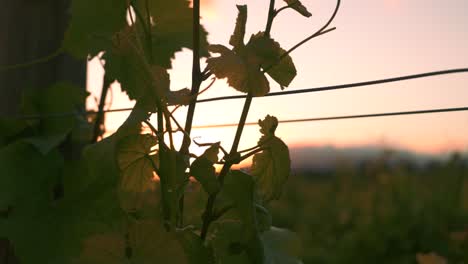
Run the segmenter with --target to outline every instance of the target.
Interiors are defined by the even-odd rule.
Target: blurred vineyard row
[[[384,152],[381,156],[357,166],[349,164],[345,161],[339,163],[333,171],[328,173],[304,172],[292,174],[281,199],[272,205],[273,225],[288,228],[298,233],[303,241],[303,263],[419,263],[423,264],[450,263],[468,263],[468,162],[466,158],[455,154],[447,161],[436,161],[420,166],[404,161],[393,161],[390,152]]]

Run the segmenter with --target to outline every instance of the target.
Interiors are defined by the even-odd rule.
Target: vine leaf
[[[112,50],[104,54],[103,58],[106,62],[105,66],[106,76],[111,79],[119,81],[121,85],[121,89],[126,92],[130,99],[139,101],[142,106],[148,111],[152,112],[156,111],[157,100],[161,100],[169,91],[170,82],[169,75],[165,69],[157,65],[149,65],[141,56],[135,46],[127,51],[125,47],[118,51]],[[126,31],[133,31],[128,27],[122,30],[124,31],[116,34],[127,35]],[[134,40],[127,40],[130,42],[134,41],[135,36],[131,37]]]
[[[75,263],[99,264],[104,263],[115,263],[119,264],[136,263],[146,264],[157,263],[175,263],[188,264],[187,257],[182,246],[177,239],[175,234],[170,232],[166,232],[160,222],[155,219],[151,220],[137,221],[129,225],[129,227],[122,231],[106,232],[94,235],[85,240],[83,248],[80,257],[76,259]]]
[[[161,197],[163,209],[163,215],[165,219],[165,224],[175,226],[180,216],[179,202],[185,191],[185,188],[188,182],[188,175],[185,171],[189,166],[188,161],[188,157],[174,150],[166,149],[159,150],[160,162],[159,174],[161,185]]]
[[[46,89],[30,90],[23,95],[21,107],[24,115],[44,115],[62,113],[73,113],[84,103],[86,95],[81,89],[72,85],[65,83],[58,83],[51,86]],[[36,147],[41,153],[46,154],[64,141],[66,137],[78,123],[79,118],[73,115],[56,118],[44,118],[29,124],[36,129],[36,135],[24,139],[24,141],[29,143]]]
[[[189,5],[189,1],[183,0],[173,0],[169,1],[159,0],[149,0],[149,12],[151,16],[152,25],[151,30],[152,38],[152,48],[154,63],[160,66],[168,69],[172,67],[172,61],[176,52],[182,51],[183,48],[193,49],[193,10]],[[207,39],[207,31],[200,25],[200,56],[208,56],[207,48],[208,44]],[[145,14],[146,19],[146,10],[145,1],[139,1],[135,4],[141,14]]]
[[[259,236],[256,236],[248,240],[244,236],[244,225],[240,221],[229,219],[213,223],[213,231],[210,236],[208,242],[212,246],[217,263],[230,264],[241,264],[260,263],[264,263],[264,259],[262,242]]]
[[[263,96],[268,93],[270,89],[268,81],[260,68],[268,69],[268,74],[283,87],[287,87],[297,74],[295,67],[289,55],[283,55],[287,52],[281,48],[279,44],[269,37],[266,37],[262,31],[252,36],[246,46],[243,42],[247,17],[247,6],[238,6],[237,7],[239,11],[235,29],[232,35],[229,43],[233,46],[232,50],[222,45],[210,45],[208,48],[209,52],[221,54],[217,57],[212,57],[207,59],[207,67],[218,79],[226,78],[229,85],[240,92],[249,93],[255,96]],[[279,59],[282,55],[286,56],[280,60]]]
[[[96,163],[75,161],[79,164],[63,164],[63,159],[57,149],[53,150],[44,156],[29,144],[21,141],[17,141],[0,150],[0,208],[3,212],[4,202],[12,208],[7,218],[0,218],[0,234],[7,237],[14,245],[21,263],[34,263],[39,259],[47,263],[54,264],[69,263],[70,258],[79,254],[81,239],[97,230],[104,232],[108,225],[116,224],[123,218],[116,201],[117,197],[112,190],[116,187],[113,183],[112,171],[107,171],[106,157],[101,156],[109,146],[106,142],[87,148],[85,156],[87,161],[96,161]],[[64,188],[67,195],[61,199],[53,199],[53,191],[60,177],[63,177]],[[77,171],[74,175],[67,174],[70,170]],[[92,176],[91,172],[104,172]],[[90,170],[84,169],[87,164]],[[98,162],[102,167],[97,166]]]
[[[251,37],[249,43],[249,47],[254,50],[255,54],[260,58],[261,62],[261,67],[265,70],[267,70],[267,74],[280,85],[283,90],[283,87],[288,87],[297,74],[297,71],[291,57],[289,55],[285,55],[286,51],[280,47],[279,43],[275,41],[269,37],[265,37],[263,32],[259,32]],[[285,56],[282,58],[280,57]]]
[[[249,175],[241,171],[237,170],[233,170],[225,179],[223,189],[229,197],[233,200],[236,210],[239,214],[245,226],[245,229],[249,231],[249,232],[255,230],[256,223],[255,222],[254,197],[254,184],[253,178]],[[249,233],[247,236],[251,236]]]
[[[233,33],[230,38],[229,43],[229,44],[233,46],[235,50],[239,50],[243,48],[244,48],[245,44],[244,43],[244,38],[246,29],[247,15],[247,6],[245,5],[237,5],[238,10],[239,12],[236,21],[236,25]]]
[[[152,148],[157,144],[157,138],[148,134],[143,135],[134,135],[128,136],[120,141],[117,146],[116,151],[117,161],[120,172],[119,194],[122,208],[127,211],[134,211],[142,208],[144,194],[148,191],[154,191],[155,189],[154,172],[155,166],[158,166],[159,160],[157,154],[153,154]]]
[[[230,264],[248,264],[252,263],[249,259],[246,253],[243,248],[243,239],[241,235],[243,230],[242,225],[239,221],[229,220],[225,220],[223,221],[215,222],[212,227],[213,231],[208,238],[208,242],[213,248],[217,262],[217,263]]]
[[[272,224],[272,217],[268,210],[262,206],[256,203],[255,204],[256,215],[257,223],[257,227],[260,233],[262,233],[265,231],[269,230]]]
[[[84,164],[87,173],[83,175],[79,175],[79,180],[65,180],[65,188],[75,189],[81,191],[75,191],[76,195],[72,197],[70,202],[81,204],[84,209],[84,214],[87,215],[92,211],[91,219],[98,223],[102,223],[109,225],[121,222],[124,213],[119,202],[118,187],[119,189],[119,169],[117,164],[115,155],[118,142],[118,137],[117,133],[94,144],[87,146],[83,151]]]
[[[185,253],[190,264],[215,264],[215,262],[212,248],[204,245],[204,241],[196,234],[190,228],[186,228],[181,230],[176,231],[176,235],[178,240],[184,249]]]
[[[142,60],[140,52],[143,52],[136,45],[136,40],[137,36],[134,33],[133,26],[126,26],[112,36],[112,49],[110,49],[101,57],[105,62],[104,66],[107,78],[111,80],[117,80],[121,85],[121,89],[126,92],[130,99],[137,100],[143,97],[151,84],[151,77],[147,71],[147,67]]]
[[[24,120],[11,119],[9,118],[4,117],[0,117],[0,147],[2,147],[6,145],[11,142],[14,137],[24,131],[25,131],[28,126],[28,122]]]
[[[89,54],[92,58],[102,51],[109,50],[112,46],[111,41],[112,35],[126,25],[126,11],[127,9],[126,0],[102,0],[98,1],[90,0],[73,0],[71,10],[71,20],[70,25],[65,34],[64,40],[62,44],[67,51],[78,58],[87,58]]]
[[[279,198],[282,192],[282,188],[290,173],[290,161],[289,150],[286,144],[280,139],[274,135],[275,130],[278,124],[278,120],[275,117],[267,115],[264,120],[259,120],[259,124],[263,135],[259,141],[259,143],[264,149],[263,151],[254,155],[252,164],[251,173],[255,178],[258,193],[261,199],[265,202]]]
[[[279,263],[284,264],[300,264],[303,262],[298,258],[300,258],[302,249],[301,242],[298,236],[294,233],[288,230],[275,227],[271,227],[268,231],[264,232],[261,236],[262,241],[264,246],[265,258],[265,264],[275,264]]]
[[[227,78],[228,84],[235,89],[241,92],[250,93],[254,96],[263,96],[269,92],[269,84],[266,78],[260,70],[260,66],[261,62],[257,56],[246,47],[243,41],[247,19],[247,5],[238,5],[237,7],[239,12],[238,15],[235,29],[229,43],[234,46],[233,51],[222,45],[209,45],[208,50],[213,53],[220,53],[219,57],[207,58],[207,67],[218,79]]]
[[[51,195],[54,185],[57,183],[63,163],[63,159],[57,149],[45,155],[43,155],[27,143],[21,141],[17,141],[0,149],[0,210],[2,211],[10,207],[14,210],[27,210],[32,208],[39,207],[51,200]]]
[[[84,190],[91,188],[98,192],[98,188],[103,188],[103,186],[108,186],[111,188],[118,186],[119,172],[115,160],[115,151],[117,139],[115,134],[92,145],[88,145],[83,151],[83,156],[87,169],[88,177],[84,177],[79,186],[74,187],[76,188],[80,188]],[[105,174],[105,177],[101,176]]]
[[[56,264],[65,263],[69,263],[71,257],[79,253],[81,235],[83,233],[74,229],[78,226],[71,227],[72,219],[76,218],[73,214],[72,210],[61,207],[53,206],[49,204],[36,204],[34,209],[26,211],[13,209],[9,217],[5,220],[0,218],[0,234],[12,242],[15,252],[19,259],[18,263],[35,263],[39,259],[45,263]],[[79,226],[80,231],[84,226]]]
[[[311,17],[312,15],[307,9],[301,2],[302,1],[296,0],[284,0],[288,5],[302,15],[306,17]]]
[[[235,208],[241,220],[242,225],[241,238],[241,243],[249,259],[254,263],[263,263],[264,256],[257,226],[256,213],[254,199],[255,184],[252,176],[238,170],[232,170],[225,179],[223,189],[229,198],[234,202]]]
[[[214,163],[218,161],[218,157],[217,157],[219,150],[220,146],[219,142],[211,146],[199,157],[191,164],[190,171],[191,175],[195,177],[200,183],[205,191],[209,194],[217,193],[220,189],[220,184],[216,177]]]
[[[260,60],[252,53],[246,53],[246,49],[242,49],[243,53],[239,54],[221,45],[209,45],[209,51],[215,53],[220,53],[219,57],[207,58],[207,67],[218,79],[227,78],[228,84],[235,89],[244,93],[252,93],[253,96],[262,96],[268,93],[270,88],[268,81],[264,75],[260,70]]]

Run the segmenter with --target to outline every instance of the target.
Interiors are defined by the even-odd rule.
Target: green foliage
[[[28,127],[28,125],[27,121],[23,120],[13,120],[2,117],[0,117],[0,147],[5,145],[8,144],[11,140],[11,138],[13,138],[19,134],[23,131]]]
[[[247,5],[237,6],[239,13],[234,31],[229,41],[233,48],[208,44],[206,31],[197,18],[199,10],[185,0],[125,0],[109,1],[72,0],[71,22],[63,40],[63,49],[78,58],[87,59],[98,57],[104,64],[106,82],[119,81],[124,92],[136,103],[128,118],[114,134],[97,142],[91,142],[93,120],[82,114],[85,95],[79,88],[63,83],[28,91],[22,98],[21,113],[35,117],[23,120],[0,119],[0,237],[11,241],[21,263],[43,263],[58,264],[77,263],[188,263],[192,264],[229,263],[300,263],[299,243],[292,232],[272,227],[272,216],[264,206],[267,201],[278,198],[290,170],[289,149],[274,133],[279,121],[270,116],[259,122],[263,135],[258,145],[245,151],[237,150],[245,120],[238,124],[238,134],[229,153],[221,147],[221,142],[211,144],[205,153],[190,163],[194,155],[189,147],[194,105],[202,83],[212,75],[218,78],[226,78],[233,88],[249,94],[242,115],[247,116],[251,96],[264,96],[271,90],[265,72],[283,88],[289,85],[296,76],[296,69],[290,56],[270,35],[270,28],[253,35],[245,45],[244,41],[247,19]],[[172,91],[168,71],[177,52],[195,47],[193,88]],[[168,105],[190,105],[184,129],[169,110]],[[251,175],[230,167],[255,154]],[[182,148],[177,150],[174,143],[174,134],[179,131],[185,136]],[[300,4],[286,2],[307,17],[308,11]],[[153,113],[157,113],[157,127],[153,127],[148,121]],[[277,13],[270,9],[267,23],[270,27]],[[201,57],[207,57],[207,67],[202,71],[199,66]],[[152,134],[144,134],[142,122],[150,128]],[[214,164],[224,165],[218,174]],[[220,57],[210,57],[209,52],[220,53]],[[206,207],[203,213],[200,207],[201,202]],[[220,149],[225,156],[218,159]]]
[[[243,48],[245,47],[244,40],[245,33],[246,29],[247,17],[247,5],[237,5],[238,13],[239,11],[236,21],[236,25],[233,33],[230,38],[229,43],[231,45],[232,45],[234,50],[239,51]]]
[[[63,45],[68,52],[79,58],[86,58],[89,56],[93,57],[102,51],[109,50],[112,46],[111,38],[114,34],[125,26],[126,22],[126,13],[127,7],[126,0],[102,0],[98,1],[88,0],[72,0],[71,16],[72,18],[71,23],[65,35]]]
[[[290,84],[297,74],[297,72],[291,57],[289,55],[285,55],[286,51],[280,47],[279,43],[275,41],[269,37],[265,37],[263,33],[259,32],[251,37],[249,44],[252,50],[254,50],[256,54],[260,59],[261,63],[261,68],[267,71],[271,78],[277,82],[282,88],[286,87]],[[281,56],[286,56],[280,60],[279,60]],[[271,68],[267,68],[271,66]]]
[[[204,245],[204,241],[190,228],[186,228],[177,232],[177,238],[180,243],[184,249],[189,264],[214,264],[215,261],[212,248]]]
[[[157,144],[157,138],[147,134],[145,135],[138,135],[128,136],[120,141],[117,146],[116,151],[117,160],[120,171],[120,185],[119,192],[121,199],[121,206],[127,211],[131,211],[141,209],[143,201],[144,195],[147,191],[154,191],[155,188],[154,171],[159,161],[157,154],[153,154],[151,148]]]
[[[243,226],[243,236],[246,241],[257,235],[256,216],[254,201],[254,183],[253,178],[249,175],[241,171],[233,170],[226,178],[223,188],[229,198],[233,201],[235,208],[239,215]]]
[[[63,159],[56,150],[45,155],[41,154],[30,145],[22,141],[18,141],[0,149],[0,185],[3,191],[0,192],[0,209],[4,210],[10,207],[14,210],[20,210],[32,208],[52,199],[53,188],[58,181],[59,174],[63,164]]]
[[[84,246],[80,256],[73,263],[87,263],[91,264],[112,263],[140,263],[144,264],[148,263],[189,263],[181,245],[174,234],[165,231],[163,225],[159,222],[146,220],[132,223],[121,232],[101,233],[90,237],[84,241]]]
[[[190,129],[193,113],[193,102],[202,83],[212,75],[219,79],[225,78],[234,89],[248,94],[242,116],[247,116],[252,96],[264,96],[271,90],[267,75],[282,88],[290,85],[297,73],[292,57],[270,35],[273,20],[280,11],[289,8],[308,18],[312,15],[300,1],[285,0],[287,5],[277,10],[272,6],[268,13],[266,29],[252,35],[246,44],[247,5],[239,5],[236,24],[228,42],[232,48],[221,45],[208,45],[207,33],[194,17],[195,11],[186,0],[100,0],[72,0],[72,19],[63,42],[63,48],[76,57],[86,59],[97,56],[105,62],[106,80],[119,81],[123,89],[136,103],[128,118],[115,134],[100,141],[91,143],[91,121],[81,114],[85,97],[79,88],[63,83],[28,91],[22,96],[21,115],[53,115],[48,118],[0,119],[0,239],[8,239],[21,263],[76,264],[136,263],[239,264],[246,263],[267,264],[320,263],[420,263],[445,260],[449,263],[467,263],[468,259],[466,161],[455,155],[447,164],[436,165],[427,170],[412,169],[408,164],[387,166],[378,163],[357,172],[343,170],[326,181],[295,178],[278,203],[268,203],[281,197],[291,165],[288,146],[274,134],[279,120],[269,115],[259,121],[261,137],[257,145],[242,152],[237,149],[245,122],[242,117],[230,153],[224,150],[220,142],[213,144],[190,164],[193,154],[188,147],[177,150],[174,143],[175,126],[184,136],[184,142],[192,142],[189,130],[181,127],[167,106],[192,104],[185,124]],[[177,52],[196,47],[200,49],[194,53],[193,89],[172,90],[168,71]],[[251,174],[230,167],[253,155]],[[150,119],[152,113],[157,113],[157,128],[148,125],[152,134],[143,134],[142,123]],[[200,57],[207,57],[207,67],[197,74]],[[297,234],[274,225],[296,229]],[[224,167],[216,173],[215,163]],[[210,58],[209,51],[220,55]],[[218,159],[220,149],[225,156]],[[56,113],[75,113],[61,116]]]
[[[219,192],[221,187],[219,182],[216,177],[214,163],[218,161],[219,143],[212,146],[205,151],[203,155],[197,158],[191,165],[190,169],[191,175],[195,177],[200,183],[208,194],[213,194]]]
[[[294,233],[288,230],[272,227],[271,229],[263,233],[261,238],[264,244],[265,249],[266,257],[265,263],[272,264],[280,263],[283,264],[298,264],[303,262],[299,260],[302,254],[301,243],[300,238]]]
[[[45,89],[28,90],[23,97],[22,106],[22,113],[28,115],[43,115],[61,113],[72,113],[77,112],[83,103],[86,95],[79,88],[66,83],[58,83]],[[80,121],[79,117],[72,115],[62,117],[42,119],[29,122],[30,129],[34,130],[34,135],[23,139],[37,148],[41,153],[46,154],[54,148],[61,144],[67,136]]]
[[[149,2],[149,12],[153,18],[155,25],[152,31],[152,42],[153,58],[155,59],[155,63],[165,68],[171,68],[171,61],[174,57],[175,53],[185,48],[193,49],[193,29],[192,25],[193,19],[193,10],[189,6],[189,2],[185,0],[177,0],[171,1],[155,0]],[[208,56],[207,48],[208,44],[207,39],[207,33],[204,28],[200,25],[200,44],[199,42],[201,56]]]
[[[270,89],[268,81],[261,70],[273,66],[267,73],[277,82],[283,87],[289,85],[292,80],[296,75],[296,70],[292,60],[279,45],[279,44],[269,37],[265,37],[263,32],[252,35],[248,43],[244,45],[244,38],[247,19],[247,6],[238,6],[237,7],[239,11],[234,32],[230,39],[229,43],[233,46],[232,50],[222,45],[213,45],[209,46],[209,51],[215,53],[219,53],[220,56],[207,59],[208,69],[218,78],[227,78],[229,85],[240,92],[249,93],[255,96],[263,96],[268,93]],[[280,56],[284,55],[286,57],[279,62]]]
[[[236,263],[245,264],[252,263],[244,249],[245,245],[244,239],[242,236],[242,226],[240,222],[231,220],[216,223],[213,228],[214,230],[212,233],[210,241],[209,241],[213,248],[217,263],[224,264],[232,264]]]
[[[259,124],[263,135],[259,141],[259,145],[263,147],[263,151],[254,155],[252,163],[252,168],[251,173],[255,178],[259,195],[263,201],[267,202],[273,199],[277,199],[280,197],[283,186],[290,173],[290,163],[289,150],[285,143],[274,135],[275,130],[278,124],[278,120],[274,117],[268,115],[264,120],[259,120]]]
[[[337,166],[335,171],[323,176],[313,171],[297,175],[289,181],[281,199],[270,207],[275,225],[296,230],[302,241],[304,250],[302,255],[304,263],[349,263],[350,258],[362,263],[424,263],[416,261],[417,255],[426,255],[427,260],[432,255],[437,255],[445,259],[447,263],[462,263],[467,261],[468,238],[467,234],[468,208],[468,183],[465,179],[461,186],[461,194],[458,201],[451,198],[457,194],[459,185],[452,185],[460,175],[466,175],[466,161],[455,164],[448,162],[421,168],[416,167],[411,163],[382,161],[378,158],[354,167]]]
[[[214,73],[217,78],[226,78],[230,86],[239,91],[245,93],[250,93],[255,96],[262,96],[268,93],[270,88],[267,79],[260,70],[258,58],[253,55],[255,54],[245,54],[245,56],[240,55],[222,45],[209,45],[209,51],[215,53],[219,53],[220,57],[214,57],[207,60],[209,70]]]
[[[36,203],[34,209],[26,210],[20,210],[23,208],[15,208],[7,219],[0,219],[0,234],[7,237],[15,247],[15,251],[21,263],[34,263],[39,259],[48,263],[56,264],[63,263],[67,263],[71,255],[78,254],[79,248],[79,240],[73,226],[69,225],[70,219],[71,207],[67,209],[57,206],[51,206],[44,202],[40,204]],[[56,250],[49,250],[52,248]]]

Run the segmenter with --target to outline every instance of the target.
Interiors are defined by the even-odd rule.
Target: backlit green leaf
[[[136,50],[129,50],[128,52],[122,53],[111,51],[104,54],[103,59],[106,60],[105,68],[107,77],[111,79],[119,81],[121,84],[121,89],[127,93],[130,99],[138,100],[147,111],[154,112],[156,111],[156,102],[168,93],[170,80],[169,81],[169,76],[165,69],[156,65],[150,65],[144,62],[142,57],[138,55]]]
[[[160,264],[181,263],[179,264],[189,263],[185,254],[183,248],[177,239],[175,233],[167,232],[159,221],[153,221],[138,221],[132,224],[127,228],[119,232],[113,232],[98,234],[90,237],[86,240],[80,257],[76,259],[74,263],[79,264],[83,263],[92,264],[114,263],[118,264],[122,263],[129,264],[134,263],[145,264],[162,263]]]
[[[302,249],[301,246],[301,242],[298,236],[294,233],[288,230],[275,227],[271,227],[271,229],[263,233],[261,237],[264,246],[265,258],[265,264],[301,264],[300,258]]]
[[[233,33],[230,38],[229,44],[233,46],[235,51],[243,48],[245,46],[244,41],[245,32],[246,28],[247,16],[247,5],[237,5],[238,13],[235,29]]]
[[[204,154],[199,157],[191,164],[190,171],[191,175],[197,179],[200,183],[205,191],[209,194],[217,193],[220,189],[220,185],[216,177],[215,168],[213,165],[218,159],[217,155],[219,151],[219,143],[213,145],[204,152]]]
[[[248,44],[249,48],[253,49],[253,52],[260,58],[261,62],[261,66],[264,70],[268,69],[267,73],[283,88],[288,86],[297,74],[297,72],[291,57],[287,55],[279,60],[281,56],[287,52],[280,47],[279,43],[273,40],[272,38],[264,36],[263,32],[260,32],[252,36]],[[273,66],[270,68],[268,67]]]
[[[233,170],[225,179],[223,189],[229,197],[233,200],[235,207],[236,211],[238,212],[245,227],[246,237],[252,236],[251,232],[252,233],[256,232],[256,225],[254,203],[254,182],[253,177],[241,171],[237,170]]]
[[[275,117],[268,116],[263,120],[259,120],[259,122],[263,135],[259,142],[259,144],[265,149],[263,151],[254,155],[252,165],[251,172],[255,179],[258,193],[261,199],[265,202],[279,198],[281,194],[283,186],[290,174],[290,161],[289,150],[286,144],[280,139],[274,135],[274,131],[276,128],[278,122]]]
[[[244,50],[239,54],[221,45],[209,45],[209,51],[215,53],[219,53],[220,57],[212,57],[207,59],[207,68],[219,79],[227,78],[228,84],[235,89],[241,92],[247,93],[251,92],[253,96],[263,96],[269,92],[269,84],[265,76],[260,70],[260,62],[255,54],[245,52]]]
[[[72,0],[71,15],[72,19],[69,27],[65,35],[63,45],[68,52],[79,58],[85,58],[89,55],[92,57],[96,56],[100,51],[110,50],[112,46],[112,35],[126,25],[126,20],[127,0],[101,0],[97,1],[91,0]]]
[[[80,246],[81,232],[76,231],[76,226],[71,226],[72,219],[77,217],[73,213],[73,206],[67,209],[61,207],[45,204],[35,206],[34,210],[25,211],[19,210],[13,210],[11,216],[5,220],[0,218],[0,236],[9,239],[13,246],[20,263],[36,263],[38,259],[42,262],[50,264],[59,264],[68,263],[71,257],[78,254]]]
[[[0,147],[2,147],[7,144],[11,142],[14,138],[28,127],[28,123],[24,120],[20,120],[12,119],[4,117],[0,117]]]
[[[262,242],[258,236],[253,236],[249,238],[245,238],[244,226],[241,222],[233,220],[225,220],[213,224],[213,231],[208,243],[212,245],[217,263],[224,264],[239,264],[264,263],[263,249]]]
[[[173,0],[169,1],[159,0],[148,0],[149,13],[153,22],[151,29],[151,33],[152,47],[151,47],[154,64],[167,68],[171,68],[172,60],[176,52],[182,51],[183,48],[193,49],[193,11],[187,0]],[[208,56],[207,48],[208,44],[207,39],[207,33],[202,25],[200,28],[200,56]],[[146,8],[145,1],[138,1],[136,6],[146,18]]]
[[[115,134],[113,136],[106,138],[99,142],[88,146],[83,150],[83,157],[87,167],[88,175],[81,184],[83,186],[76,186],[85,189],[91,188],[91,187],[97,191],[101,188],[108,188],[108,186],[116,187],[118,186],[119,172],[115,156],[117,140]]]
[[[220,45],[210,45],[208,48],[210,52],[221,54],[217,57],[212,57],[207,59],[207,69],[211,71],[216,77],[221,79],[226,78],[229,85],[240,92],[250,93],[254,96],[262,96],[268,93],[270,88],[268,81],[260,69],[268,69],[267,73],[283,88],[288,86],[297,74],[295,67],[289,55],[283,55],[287,52],[279,46],[280,45],[268,36],[267,38],[262,32],[252,35],[246,46],[243,41],[245,30],[245,25],[247,18],[247,6],[238,6],[239,12],[235,30],[229,42],[234,48],[231,50],[224,46]]]
[[[235,209],[240,217],[242,224],[241,238],[242,238],[241,244],[249,259],[254,263],[263,263],[264,258],[257,225],[256,212],[254,201],[254,181],[251,176],[241,171],[234,170],[226,177],[223,189],[229,197],[234,201]]]
[[[120,171],[120,176],[119,195],[121,199],[121,206],[127,211],[133,211],[141,208],[144,193],[148,191],[154,191],[155,187],[155,179],[154,181],[155,172],[154,168],[159,163],[158,156],[152,153],[152,149],[157,143],[156,137],[146,134],[144,135],[135,135],[126,137],[119,142],[116,149],[116,155],[118,164]]]
[[[262,233],[265,231],[269,230],[272,224],[272,217],[268,210],[262,206],[258,204],[255,204],[256,216],[257,223],[257,227],[260,233]]]
[[[180,243],[184,249],[189,264],[215,264],[215,260],[213,254],[212,248],[205,246],[203,240],[201,240],[200,236],[196,234],[189,228],[177,231],[177,238]]]
[[[261,62],[259,57],[255,53],[253,49],[246,47],[243,40],[245,33],[245,26],[247,19],[247,5],[238,5],[237,7],[239,11],[234,32],[230,39],[230,43],[233,47],[233,51],[222,45],[209,45],[208,50],[213,53],[219,53],[220,57],[212,57],[207,59],[207,68],[219,79],[227,78],[228,84],[235,89],[241,92],[250,93],[254,96],[263,96],[269,92],[269,84],[265,76],[260,70],[260,66]]]
[[[43,263],[58,264],[68,263],[69,259],[78,254],[82,238],[98,230],[104,232],[107,227],[119,222],[122,217],[117,202],[117,195],[112,191],[112,181],[108,180],[106,172],[92,178],[81,162],[77,161],[72,165],[68,163],[64,169],[59,152],[55,150],[46,155],[40,154],[30,145],[20,141],[0,150],[0,189],[9,188],[0,191],[0,199],[3,207],[4,198],[7,197],[7,204],[12,207],[10,214],[5,218],[0,218],[0,236],[8,238],[13,244],[21,263],[33,263],[40,259]],[[63,179],[65,195],[61,200],[54,200],[54,190],[62,171],[64,171]],[[105,153],[105,151],[99,151],[95,148],[87,151],[89,162],[97,157],[93,154]],[[99,156],[99,162],[105,162],[105,158]],[[88,166],[96,168],[96,163]],[[76,173],[68,174],[71,170]]]
[[[188,182],[188,175],[185,171],[189,167],[188,160],[188,156],[187,158],[182,154],[173,150],[159,150],[160,162],[159,176],[161,181],[161,197],[163,209],[163,213],[166,223],[175,226],[180,217],[180,213],[179,202],[185,191],[185,188]]]
[[[39,207],[43,204],[51,201],[54,187],[57,183],[63,164],[63,159],[58,151],[50,151],[47,155],[43,155],[36,150],[32,146],[21,141],[17,141],[9,145],[0,149],[0,210],[3,211],[10,207],[14,210],[29,210],[30,208]]]
[[[41,89],[29,90],[24,94],[22,102],[22,113],[28,115],[55,115],[58,113],[71,113],[70,115],[55,117],[41,119],[33,123],[32,126],[35,127],[36,135],[23,139],[34,146],[44,154],[47,153],[64,141],[66,137],[72,130],[79,118],[73,115],[78,109],[83,108],[86,94],[84,90],[78,87],[65,83],[58,83],[45,89]]]

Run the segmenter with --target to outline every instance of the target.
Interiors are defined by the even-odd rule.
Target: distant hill
[[[377,146],[364,146],[339,148],[332,146],[308,146],[304,147],[298,147],[290,148],[290,151],[292,163],[292,169],[297,171],[308,170],[328,171],[336,167],[337,164],[345,162],[349,164],[356,164],[375,159],[382,155],[386,151],[384,148]],[[435,160],[444,160],[449,157],[450,153],[437,155],[433,155],[429,154],[412,152],[405,150],[392,149],[391,151],[393,160],[404,160],[409,161],[419,166],[421,166]]]

